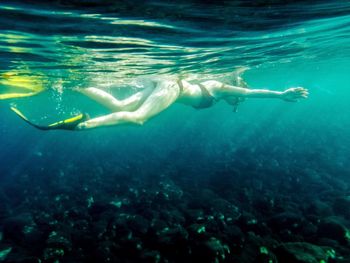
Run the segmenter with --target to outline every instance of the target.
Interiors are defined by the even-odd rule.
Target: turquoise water
[[[262,246],[267,247],[274,262],[287,262],[279,246],[299,242],[328,247],[336,250],[337,262],[348,262],[349,240],[331,236],[324,225],[336,224],[345,233],[350,226],[350,216],[345,208],[349,202],[349,168],[348,164],[350,124],[349,112],[350,4],[346,1],[304,3],[299,1],[282,4],[277,1],[248,3],[244,1],[234,3],[189,1],[170,2],[152,1],[137,4],[131,2],[55,1],[49,4],[31,1],[1,1],[0,6],[0,74],[13,74],[41,83],[48,90],[36,96],[0,101],[1,181],[0,251],[11,248],[6,262],[17,262],[21,259],[68,262],[122,262],[181,262],[200,259],[204,262],[266,262],[267,256],[258,249]],[[310,90],[309,99],[295,103],[266,99],[244,101],[235,114],[230,106],[221,103],[210,109],[196,110],[177,103],[141,127],[127,126],[97,129],[85,132],[39,131],[23,122],[8,109],[14,104],[35,122],[45,124],[84,112],[96,117],[108,111],[71,89],[77,87],[102,87],[116,95],[125,95],[135,91],[145,78],[179,76],[190,79],[215,79],[230,83],[235,69],[247,66],[244,78],[251,88],[265,88],[280,90],[300,85]],[[287,213],[297,215],[303,221],[293,221],[283,220]],[[206,227],[203,237],[191,232],[195,227]],[[52,241],[52,231],[67,241]],[[314,212],[309,206],[326,207],[323,212]],[[241,216],[232,221],[234,206]],[[157,220],[160,229],[153,230],[152,219]],[[116,234],[111,225],[127,230]],[[122,204],[120,208],[109,208],[111,202]],[[295,224],[309,226],[308,230],[297,228]],[[241,230],[238,240],[231,232]],[[261,209],[259,199],[268,202]],[[103,247],[109,247],[109,252],[101,252]],[[199,251],[209,251],[204,257]]]

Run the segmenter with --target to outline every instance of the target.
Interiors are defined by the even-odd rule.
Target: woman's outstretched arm
[[[290,88],[284,91],[276,91],[265,89],[249,89],[227,85],[223,85],[221,88],[222,96],[224,97],[228,97],[232,96],[250,98],[278,98],[287,101],[295,102],[299,99],[308,97],[308,90],[302,87]]]

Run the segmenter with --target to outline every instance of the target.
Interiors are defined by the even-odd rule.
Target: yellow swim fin
[[[1,75],[0,81],[0,85],[5,86],[6,88],[18,90],[19,89],[25,90],[28,92],[0,92],[0,100],[10,99],[15,98],[19,98],[32,96],[37,94],[45,90],[43,86],[43,81],[41,78],[33,76],[21,76],[14,72],[9,72]]]
[[[38,129],[43,130],[52,130],[56,129],[71,130],[75,130],[76,126],[80,123],[83,122],[89,118],[86,114],[80,114],[74,117],[69,118],[58,122],[53,123],[47,126],[43,126],[35,124],[28,120],[28,118],[21,112],[16,108],[11,106],[11,110],[15,112],[19,117],[32,126]]]
[[[11,110],[16,113],[19,117],[32,126],[36,127],[37,128],[42,130],[46,130],[45,127],[40,126],[35,124],[28,120],[28,118],[21,112],[16,108],[15,107],[11,107]]]
[[[53,123],[47,126],[48,129],[58,129],[71,130],[75,130],[76,126],[80,123],[83,122],[88,119],[88,116],[85,114],[79,114],[79,115],[63,120]]]
[[[32,92],[28,93],[8,93],[0,94],[0,100],[10,99],[15,98],[19,98],[32,96],[37,94],[40,92]]]

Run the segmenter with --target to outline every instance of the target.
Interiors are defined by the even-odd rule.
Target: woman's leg
[[[117,112],[107,115],[91,119],[87,121],[80,123],[77,127],[78,130],[95,128],[105,126],[117,125],[125,123],[142,124],[149,119],[167,108],[176,101],[180,94],[180,90],[176,82],[170,81],[163,81],[159,83],[155,89],[138,109],[132,112],[125,111]]]
[[[123,100],[119,100],[114,97],[110,94],[100,89],[91,87],[92,88],[76,89],[76,90],[94,100],[109,109],[113,112],[122,111],[132,111],[137,109],[147,97],[151,92],[151,88],[147,88],[139,92],[138,92]]]

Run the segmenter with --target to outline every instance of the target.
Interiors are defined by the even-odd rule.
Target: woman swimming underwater
[[[142,125],[148,120],[163,111],[176,102],[191,106],[197,109],[209,108],[216,104],[218,101],[222,100],[233,106],[235,111],[238,104],[246,98],[273,98],[293,102],[297,101],[308,96],[308,90],[302,87],[290,88],[283,91],[274,91],[266,89],[248,89],[242,78],[238,74],[236,82],[236,86],[227,84],[214,80],[208,80],[194,85],[183,79],[171,80],[161,80],[153,81],[152,86],[134,94],[123,100],[119,100],[101,89],[92,87],[83,89],[75,89],[79,92],[94,100],[109,109],[112,113],[98,117],[89,119],[86,114],[81,114],[72,118],[65,120],[46,126],[37,125],[28,120],[19,110],[13,107],[11,109],[27,122],[38,129],[45,130],[61,129],[68,130],[84,130],[107,126],[113,126],[126,123]]]

